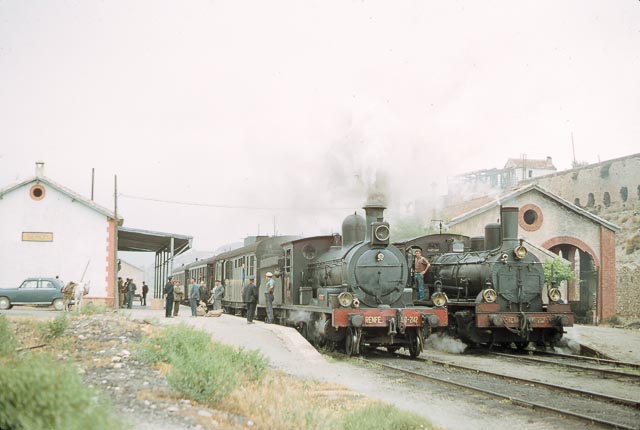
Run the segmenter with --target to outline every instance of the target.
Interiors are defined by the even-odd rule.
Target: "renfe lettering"
[[[381,316],[365,316],[364,319],[365,324],[382,324],[383,322],[383,320]]]

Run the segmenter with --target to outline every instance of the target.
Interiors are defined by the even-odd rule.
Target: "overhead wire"
[[[288,207],[266,206],[233,205],[198,202],[193,202],[161,199],[149,197],[138,196],[122,193],[118,193],[118,197],[120,197],[137,200],[149,201],[161,203],[187,206],[206,207],[222,209],[234,209],[257,210],[278,210],[289,211],[328,210],[353,210],[353,207],[312,207],[308,206],[300,207]]]

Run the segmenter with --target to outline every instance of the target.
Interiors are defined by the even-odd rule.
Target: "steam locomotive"
[[[243,246],[202,261],[208,268],[199,268],[206,277],[205,281],[210,284],[216,279],[222,281],[225,289],[222,305],[227,313],[242,314],[247,309],[242,300],[242,292],[250,276],[254,274],[259,291],[258,318],[265,315],[265,295],[261,283],[267,272],[272,272],[276,281],[273,306],[275,323],[296,327],[312,343],[343,348],[347,355],[361,354],[365,345],[372,347],[383,346],[391,350],[406,348],[413,359],[422,352],[425,338],[435,329],[447,327],[447,310],[440,306],[414,306],[411,288],[407,286],[409,267],[403,253],[390,243],[390,227],[383,219],[384,207],[379,205],[366,205],[365,218],[356,214],[347,216],[342,225],[342,234],[300,238],[291,236],[257,237],[247,238]]]
[[[487,224],[484,238],[470,238],[459,235],[431,235],[396,244],[412,263],[412,249],[423,249],[432,265],[427,273],[426,284],[435,294],[432,300],[443,300],[438,295],[445,294],[449,316],[449,331],[467,343],[489,345],[514,343],[517,347],[524,348],[531,342],[550,343],[559,340],[563,334],[563,328],[573,325],[574,317],[568,304],[564,305],[559,288],[545,286],[543,266],[537,257],[524,246],[522,240],[518,240],[518,207],[501,207],[501,224]]]

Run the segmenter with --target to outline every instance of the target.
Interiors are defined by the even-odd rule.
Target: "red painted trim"
[[[541,208],[536,205],[532,204],[526,204],[519,209],[519,215],[518,219],[519,225],[523,230],[530,231],[534,231],[538,230],[541,226],[543,222],[544,218]],[[532,224],[527,224],[524,219],[524,215],[528,210],[533,210],[536,214],[536,221]]]
[[[107,236],[106,257],[106,272],[105,277],[106,281],[105,292],[107,306],[112,307],[115,305],[114,294],[116,286],[115,277],[115,241],[117,232],[116,231],[116,222],[114,219],[108,218],[107,228],[108,238]]]
[[[333,311],[332,321],[332,325],[336,328],[349,326],[349,315],[358,315],[362,316],[364,321],[363,328],[376,327],[389,327],[389,319],[397,317],[397,309],[381,309],[359,308],[357,309],[337,309]],[[419,327],[422,323],[421,314],[436,314],[440,320],[439,327],[445,327],[448,323],[448,317],[447,310],[443,308],[405,308],[400,310],[402,317],[406,318],[406,327]]]
[[[595,267],[600,267],[600,259],[595,251],[587,244],[579,239],[573,237],[567,236],[557,236],[546,241],[541,244],[542,247],[548,250],[556,246],[566,244],[571,245],[584,251],[591,255],[594,260]]]

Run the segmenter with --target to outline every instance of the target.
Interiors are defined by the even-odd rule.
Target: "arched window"
[[[611,204],[611,200],[609,192],[604,192],[603,202],[605,206],[605,207],[609,207]]]
[[[595,203],[595,198],[593,193],[589,193],[588,196],[587,208],[588,207],[594,207]]]
[[[628,198],[628,190],[626,186],[622,186],[620,190],[620,195],[623,202],[626,202]]]
[[[580,200],[579,198],[575,198],[574,200],[574,204],[579,207],[580,207]]]

